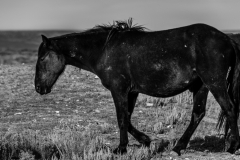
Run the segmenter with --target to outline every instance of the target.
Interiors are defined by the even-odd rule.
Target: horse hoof
[[[180,152],[178,153],[174,151],[172,151],[171,150],[170,155],[175,157],[176,156],[180,156],[181,155]]]
[[[240,155],[240,150],[238,150],[240,149],[236,150],[234,154],[236,155]]]
[[[236,150],[232,148],[228,148],[230,149],[227,149],[227,153],[228,152],[232,154],[234,154]]]
[[[114,149],[113,153],[116,154],[123,154],[127,153],[127,149],[122,147],[116,147],[118,148]]]

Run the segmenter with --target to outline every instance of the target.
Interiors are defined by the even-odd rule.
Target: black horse
[[[228,123],[231,131],[228,141],[230,145],[227,151],[233,153],[239,148],[239,133],[237,123],[239,108],[239,75],[240,71],[239,52],[235,42],[223,33],[212,27],[204,24],[196,24],[179,28],[162,31],[146,32],[144,27],[133,25],[131,19],[128,22],[118,21],[111,25],[107,25],[97,26],[84,32],[65,35],[57,37],[49,38],[42,36],[43,41],[39,48],[36,68],[35,83],[36,91],[41,94],[46,94],[50,92],[52,87],[64,69],[66,65],[72,65],[91,72],[95,74],[100,78],[103,85],[111,92],[116,109],[118,123],[120,130],[120,145],[112,152],[117,153],[124,153],[128,144],[128,132],[143,145],[149,146],[151,142],[149,137],[132,126],[130,121],[138,94],[141,93],[157,97],[170,97],[189,90],[193,93],[194,102],[191,121],[187,129],[173,149],[179,155],[181,150],[186,148],[191,137],[199,123],[205,115],[205,109],[208,92],[211,91],[217,101],[220,105],[223,111],[222,117],[226,117]]]

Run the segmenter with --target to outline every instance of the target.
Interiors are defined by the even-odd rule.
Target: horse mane
[[[142,26],[142,25],[135,24],[131,23],[133,22],[132,18],[127,19],[129,20],[121,21],[113,21],[113,24],[109,24],[97,25],[92,29],[94,30],[99,29],[101,30],[110,31],[114,29],[114,30],[121,31],[137,31],[142,32],[146,30],[147,28]]]
[[[121,21],[113,21],[113,24],[107,24],[97,25],[91,29],[86,31],[89,32],[94,32],[107,31],[109,32],[104,46],[103,48],[104,50],[106,46],[112,37],[118,32],[132,31],[135,32],[144,32],[148,29],[147,28],[141,25],[131,23],[133,22],[132,18],[127,19],[129,20]]]

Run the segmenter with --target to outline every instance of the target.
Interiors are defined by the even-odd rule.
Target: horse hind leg
[[[136,129],[131,123],[131,116],[133,112],[135,106],[136,100],[138,96],[138,93],[129,93],[128,98],[128,110],[129,122],[128,131],[137,141],[145,146],[149,147],[150,146],[151,140],[148,136],[141,132]]]
[[[236,111],[235,107],[239,107],[234,105],[227,91],[226,83],[217,85],[215,84],[209,87],[209,89],[221,107],[227,118],[228,126],[230,129],[229,142],[230,146],[227,150],[227,152],[233,153],[238,149],[239,145],[239,134],[237,122],[238,117]]]
[[[229,142],[230,146],[227,150],[227,152],[233,153],[238,149],[239,145],[239,134],[237,122],[238,117],[238,113],[236,111],[238,106],[234,105],[234,104],[228,92],[227,87],[227,82],[226,78],[228,66],[228,65],[224,63],[227,63],[216,58],[215,63],[212,64],[218,63],[218,65],[214,65],[207,67],[208,69],[203,68],[199,69],[198,73],[201,78],[203,82],[208,88],[213,95],[217,102],[218,102],[226,117],[227,122],[229,126],[230,130],[228,144]]]
[[[207,96],[209,91],[206,86],[202,84],[202,81],[201,84],[197,84],[195,88],[193,90],[193,98],[194,102],[193,107],[191,119],[190,123],[186,130],[182,136],[178,141],[176,145],[173,149],[173,151],[177,153],[178,155],[182,154],[179,152],[184,149],[186,149],[188,143],[192,135],[202,119],[205,115],[205,110],[206,106]],[[197,86],[201,85],[200,86],[200,87]]]

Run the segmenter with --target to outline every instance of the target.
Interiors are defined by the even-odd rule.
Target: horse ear
[[[43,42],[46,46],[50,44],[50,40],[46,37],[47,36],[41,35],[42,36],[42,40]]]

